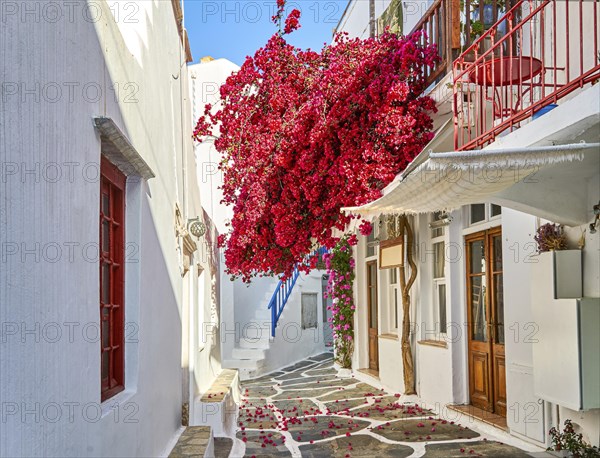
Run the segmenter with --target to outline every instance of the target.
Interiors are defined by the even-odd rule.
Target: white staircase
[[[259,307],[255,310],[254,317],[247,323],[242,324],[239,342],[236,343],[231,355],[231,359],[226,359],[222,361],[222,367],[238,369],[240,380],[246,380],[261,375],[272,340],[271,335],[271,313],[267,306],[273,294],[273,290],[266,291]]]
[[[235,323],[236,331],[236,339],[232,348],[225,353],[222,362],[222,368],[238,369],[240,381],[255,378],[301,360],[317,352],[325,351],[324,345],[322,323],[303,331],[301,327],[301,303],[303,291],[318,294],[322,293],[322,279],[320,271],[301,275],[297,269],[292,276],[282,283],[277,280],[260,284],[260,288],[247,295],[248,303],[243,293],[236,298],[238,306],[255,307],[252,317],[245,323]],[[276,307],[280,314],[275,338],[271,338],[271,310],[267,308],[275,292],[277,292]],[[228,329],[232,329],[233,323],[238,317],[223,317],[230,320]],[[282,285],[281,289],[275,289]]]

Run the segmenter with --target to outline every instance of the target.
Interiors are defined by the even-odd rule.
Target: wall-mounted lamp
[[[450,215],[446,214],[442,214],[440,218],[430,223],[429,224],[429,228],[432,229],[448,226],[452,221],[453,219]]]
[[[202,237],[206,232],[206,225],[201,221],[199,217],[191,219],[188,219],[187,224],[187,229],[189,233],[198,238]]]
[[[589,225],[589,230],[590,234],[594,234],[597,232],[597,228],[599,224],[600,220],[600,202],[596,205],[594,205],[593,210],[594,214],[594,218],[593,222]]]

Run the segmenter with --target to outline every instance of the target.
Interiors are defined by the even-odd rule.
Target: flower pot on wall
[[[547,279],[554,288],[554,299],[566,299],[581,298],[583,294],[582,255],[581,250],[561,250],[545,252],[540,254],[540,264],[547,266]],[[531,285],[534,287],[545,287],[541,285]]]
[[[600,366],[598,358],[598,348],[600,348],[600,298],[582,298],[581,267],[582,253],[579,249],[542,252],[535,263],[531,265],[531,285],[530,289],[532,317],[536,328],[535,338],[531,340],[534,383],[534,394],[540,398],[577,411],[581,410],[596,409],[600,406]]]

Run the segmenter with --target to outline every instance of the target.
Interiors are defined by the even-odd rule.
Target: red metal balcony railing
[[[452,73],[452,63],[461,51],[471,46],[474,40],[497,22],[498,18],[518,0],[435,0],[414,27],[410,33],[420,32],[422,45],[435,44],[438,50],[439,60],[434,68],[424,67],[423,71],[428,85],[438,82],[448,73]],[[406,14],[410,12],[410,2],[406,7]]]
[[[542,108],[555,103],[574,91],[600,79],[599,35],[600,7],[598,0],[521,0],[455,60],[453,72],[455,147],[458,151],[484,147],[502,133],[517,128]]]

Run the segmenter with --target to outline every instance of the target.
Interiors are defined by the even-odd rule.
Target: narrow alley
[[[268,375],[242,383],[242,395],[235,444],[229,439],[215,438],[215,457],[264,457],[287,456],[318,457],[430,457],[434,458],[472,456],[503,457],[545,456],[543,452],[528,452],[502,442],[501,434],[489,434],[489,427],[455,411],[453,420],[441,418],[434,412],[410,398],[390,393],[350,376],[338,374],[331,353],[323,353]],[[181,449],[175,449],[172,457],[189,456]],[[197,448],[190,453],[199,453]]]

